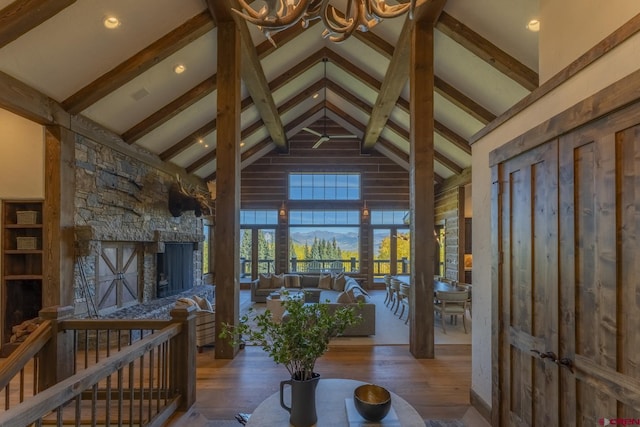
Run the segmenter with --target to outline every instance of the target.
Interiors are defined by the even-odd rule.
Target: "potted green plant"
[[[357,304],[345,304],[332,311],[328,304],[312,304],[304,303],[304,298],[288,297],[285,291],[282,301],[285,311],[285,316],[281,322],[274,319],[268,310],[259,314],[252,310],[242,316],[238,325],[222,324],[220,337],[237,345],[243,343],[258,345],[278,364],[284,365],[289,372],[291,380],[281,382],[281,405],[291,413],[290,422],[297,427],[312,426],[317,420],[315,409],[315,388],[320,377],[314,370],[316,360],[327,351],[330,339],[343,333],[347,327],[359,323],[362,319],[356,312]],[[291,408],[285,405],[282,396],[283,389],[286,384],[291,385]]]

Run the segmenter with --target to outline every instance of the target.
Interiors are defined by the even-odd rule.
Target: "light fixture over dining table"
[[[249,22],[258,26],[269,40],[275,45],[272,36],[277,33],[300,23],[304,28],[308,27],[310,20],[321,19],[325,27],[322,36],[334,42],[341,42],[345,40],[356,30],[364,32],[368,31],[384,19],[394,18],[408,12],[411,19],[416,6],[417,0],[411,0],[394,4],[388,4],[388,0],[347,0],[344,16],[337,8],[330,4],[330,0],[263,0],[264,5],[258,12],[250,6],[246,0],[237,0],[243,11],[233,9],[233,11]]]

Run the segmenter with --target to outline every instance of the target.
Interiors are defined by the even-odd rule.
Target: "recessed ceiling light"
[[[199,138],[198,141],[199,144],[203,144],[204,140],[201,138]]]
[[[526,27],[529,30],[533,32],[538,32],[540,29],[540,21],[537,19],[533,19],[529,21]]]
[[[177,74],[182,74],[185,70],[186,72],[186,66],[182,64],[179,64],[174,67],[174,72]]]
[[[118,28],[121,24],[121,23],[117,17],[113,16],[106,16],[103,21],[103,25],[108,29],[113,29]]]
[[[245,142],[241,142],[240,145],[240,147],[243,147],[245,144]]]
[[[312,98],[314,99],[317,99],[319,97],[319,93],[317,92],[315,93],[314,94]]]
[[[207,144],[205,144],[204,147],[207,148],[210,146]]]

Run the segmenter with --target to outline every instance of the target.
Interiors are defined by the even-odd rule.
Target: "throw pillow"
[[[320,289],[331,290],[332,282],[332,276],[329,274],[321,274],[319,278],[318,284],[318,288]]]
[[[343,273],[337,273],[333,278],[332,289],[338,291],[344,291],[346,283],[346,279]]]
[[[197,302],[190,298],[184,297],[177,299],[177,304],[175,305],[181,305],[192,306],[196,307],[196,310],[200,311],[200,308]]]
[[[213,308],[210,302],[205,298],[199,297],[198,295],[194,295],[192,299],[195,301],[201,310],[212,311],[213,311]]]
[[[352,303],[353,301],[351,297],[348,293],[343,291],[339,294],[337,299],[336,300],[337,303],[343,304]]]
[[[285,274],[284,277],[284,286],[287,288],[300,288],[300,276],[297,274]]]
[[[272,287],[271,284],[272,278],[271,274],[264,274],[260,273],[259,276],[258,288],[261,289],[269,289]]]
[[[275,274],[271,276],[271,287],[274,288],[282,288],[284,285],[284,274],[277,275]]]
[[[359,293],[354,289],[353,288],[346,292],[354,302],[366,302],[366,297],[363,293]]]

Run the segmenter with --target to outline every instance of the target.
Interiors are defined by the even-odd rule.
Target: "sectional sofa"
[[[342,336],[362,336],[375,335],[375,320],[376,308],[375,303],[370,302],[369,296],[352,277],[340,274],[298,274],[292,273],[277,275],[260,275],[258,279],[251,282],[251,301],[256,302],[265,302],[267,297],[273,292],[285,288],[293,291],[302,290],[320,290],[319,302],[329,304],[330,308],[334,310],[344,304],[355,304],[362,302],[361,306],[357,309],[357,314],[361,315],[363,320],[359,324],[351,326],[344,332]]]

